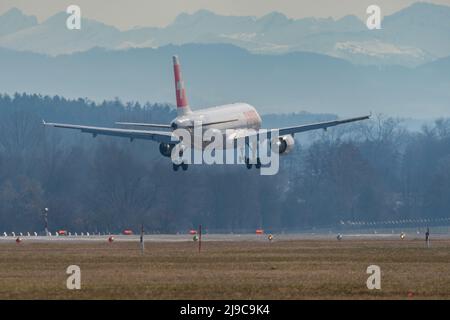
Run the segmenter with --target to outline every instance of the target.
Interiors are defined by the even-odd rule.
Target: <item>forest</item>
[[[450,208],[450,120],[441,118],[419,130],[408,130],[402,120],[384,115],[373,115],[371,120],[308,134],[296,134],[296,146],[292,153],[281,158],[279,174],[272,176],[263,176],[255,169],[249,170],[243,165],[191,165],[188,171],[173,172],[170,160],[160,156],[156,142],[106,137],[95,137],[75,131],[43,127],[42,120],[57,122],[111,126],[117,121],[167,123],[176,116],[175,108],[169,104],[124,102],[118,99],[96,103],[87,99],[70,100],[59,96],[46,96],[18,93],[14,95],[0,95],[0,231],[43,231],[43,208],[49,207],[48,217],[50,230],[117,232],[126,228],[138,229],[142,223],[148,232],[163,233],[184,232],[201,224],[209,231],[222,232],[236,232],[253,231],[257,228],[288,232],[314,227],[337,225],[343,221],[377,221],[427,218],[436,219],[449,217]],[[305,121],[322,120],[333,116],[299,113],[280,115],[263,115],[264,122],[273,125],[291,119]]]

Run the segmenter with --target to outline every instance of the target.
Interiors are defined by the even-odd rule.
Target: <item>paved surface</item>
[[[27,242],[105,242],[109,240],[110,235],[106,235],[74,236],[25,236],[20,236],[22,241]],[[204,234],[201,241],[268,241],[268,235],[244,234]],[[337,240],[337,233],[325,234],[317,234],[312,233],[308,234],[273,234],[273,241],[288,240]],[[145,235],[145,242],[182,242],[193,241],[193,235],[186,234],[180,235],[161,234],[157,235]],[[379,239],[390,240],[400,240],[400,234],[348,234],[342,233],[342,241],[350,239],[371,240]],[[122,242],[139,242],[141,236],[137,235],[111,235],[115,241]],[[405,240],[420,239],[424,239],[425,234],[410,233],[406,233]],[[14,242],[19,236],[10,236],[0,236],[0,243],[9,242]],[[431,239],[450,239],[450,234],[432,234]]]

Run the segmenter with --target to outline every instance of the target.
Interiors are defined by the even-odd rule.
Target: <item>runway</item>
[[[112,236],[113,242],[140,242],[140,235],[102,235],[54,236],[9,236],[0,237],[0,243],[16,242],[19,237],[22,242],[38,243],[53,242],[108,242]],[[255,242],[268,241],[268,234],[259,235],[253,234],[204,234],[201,241],[210,242]],[[339,233],[330,233],[326,234],[316,233],[303,233],[301,234],[273,234],[273,241],[320,240],[329,240],[338,241],[337,237]],[[401,240],[400,233],[382,233],[378,234],[354,233],[349,234],[341,233],[342,237],[340,241],[351,240]],[[193,242],[193,235],[187,234],[149,234],[144,236],[145,242]],[[419,240],[424,239],[425,235],[421,233],[405,233],[405,240]],[[430,239],[450,239],[450,234],[432,234]]]

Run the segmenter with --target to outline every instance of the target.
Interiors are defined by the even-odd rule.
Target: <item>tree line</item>
[[[104,231],[117,232],[126,228],[136,229],[142,222],[148,232],[183,232],[200,224],[210,231],[235,232],[254,230],[258,228],[287,232],[315,226],[336,225],[343,221],[374,221],[449,217],[450,208],[450,119],[440,119],[418,131],[409,131],[400,120],[379,115],[368,121],[298,136],[294,153],[281,158],[279,174],[272,176],[261,176],[257,170],[247,170],[245,166],[191,166],[187,172],[173,172],[170,160],[160,156],[157,143],[99,136],[95,138],[77,131],[44,128],[41,120],[108,126],[120,121],[167,123],[177,115],[174,108],[167,104],[122,103],[119,99],[97,103],[84,99],[70,100],[62,97],[25,94],[0,95],[0,231],[43,231],[42,209],[49,207],[49,226],[51,230],[62,229],[73,231]],[[312,115],[302,114],[309,119]]]

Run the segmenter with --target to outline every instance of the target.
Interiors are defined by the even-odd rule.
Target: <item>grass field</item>
[[[425,248],[423,241],[407,240],[300,240],[290,241],[203,242],[202,253],[198,253],[197,244],[191,242],[147,243],[145,254],[141,255],[138,243],[122,242],[106,243],[20,243],[0,243],[0,299],[253,299],[412,299],[450,299],[450,240],[434,240],[431,248]],[[381,290],[368,290],[366,286],[366,268],[372,264],[380,266],[382,274]],[[67,290],[66,285],[66,268],[70,265],[78,265],[81,269],[82,290]]]

